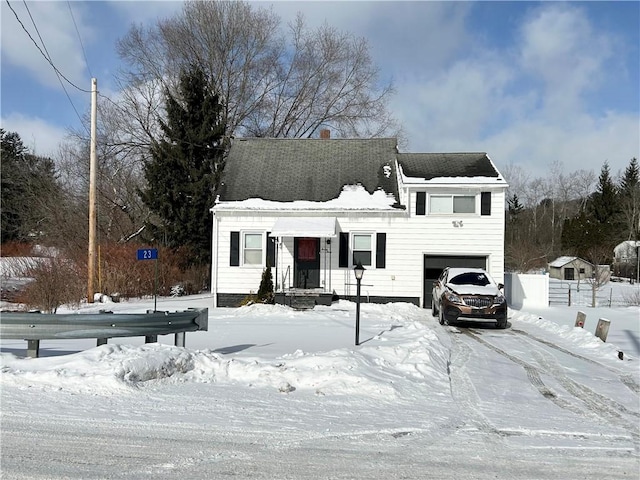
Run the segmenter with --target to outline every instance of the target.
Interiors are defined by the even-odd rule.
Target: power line
[[[46,57],[48,61],[52,64],[51,57],[46,46],[44,41],[38,29],[34,19],[31,13],[25,0],[23,0],[24,5],[31,20],[35,30],[39,38],[46,53]],[[73,102],[56,68],[56,74],[60,84],[63,89],[68,100],[76,114],[82,125],[82,119]]]
[[[58,75],[68,83],[75,88],[80,91],[86,93],[91,93],[91,90],[84,89],[79,87],[68,79],[52,62],[42,50],[38,44],[33,38],[20,19],[16,12],[10,4],[9,0],[5,0],[10,9],[13,13],[16,19],[31,40],[42,55],[47,61]],[[26,1],[25,4],[26,7]]]
[[[83,54],[90,76],[93,78],[93,75],[91,71],[89,63],[84,46],[82,40],[80,33],[73,14],[70,1],[68,0],[67,2],[70,13],[75,29],[77,33],[82,50]]]

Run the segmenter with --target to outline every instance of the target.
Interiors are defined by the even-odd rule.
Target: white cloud
[[[520,51],[520,61],[525,73],[543,81],[545,85],[545,107],[551,112],[561,112],[568,109],[577,109],[581,107],[580,98],[585,92],[599,87],[604,76],[604,65],[611,55],[611,40],[602,34],[594,31],[584,11],[573,6],[553,4],[537,10],[533,15],[522,27],[522,43]]]
[[[523,166],[535,177],[548,177],[549,167],[555,160],[561,162],[567,172],[575,172],[581,170],[593,170],[597,175],[605,161],[608,161],[613,173],[625,168],[632,157],[637,157],[640,150],[640,137],[638,119],[631,115],[620,114],[611,112],[603,117],[595,119],[586,115],[576,117],[572,123],[564,125],[547,123],[544,119],[516,124],[483,141],[492,152],[492,157],[500,167],[512,163]]]
[[[178,1],[146,1],[115,1],[109,2],[109,7],[118,12],[122,19],[126,19],[126,22],[139,24],[152,23],[160,19],[164,19],[172,16],[182,10],[184,2]],[[125,31],[130,26],[125,24]]]
[[[33,154],[55,158],[62,142],[67,134],[66,130],[37,117],[28,117],[21,114],[12,114],[6,117],[2,117],[0,124],[5,131],[18,133],[24,145]]]
[[[28,10],[23,3],[12,2],[11,6],[24,26],[43,53],[41,53],[26,33],[7,4],[2,2],[2,36],[1,49],[3,61],[28,71],[42,85],[52,88],[61,88],[60,83],[52,67],[43,56],[48,54],[55,65],[69,80],[77,85],[85,85],[85,63],[81,47],[73,20],[75,18],[78,28],[86,38],[90,38],[90,31],[82,26],[82,16],[78,9],[74,9],[74,17],[69,13],[69,5],[65,2],[27,2]]]
[[[629,160],[640,153],[640,126],[637,115],[613,111],[603,112],[587,105],[584,94],[596,92],[605,87],[602,82],[607,62],[611,60],[614,38],[596,32],[581,9],[568,5],[545,4],[524,20],[518,44],[505,45],[498,50],[483,49],[481,43],[444,69],[426,73],[398,84],[394,105],[407,131],[411,151],[487,151],[500,167],[511,163],[522,165],[534,176],[548,176],[548,165],[558,159],[570,173],[582,169],[598,171],[607,159],[613,172],[625,168]]]

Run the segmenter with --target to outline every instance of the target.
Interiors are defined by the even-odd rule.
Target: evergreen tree
[[[521,204],[517,194],[514,193],[511,197],[509,197],[507,201],[508,207],[508,212],[510,221],[516,222],[519,216],[524,210],[524,206]]]
[[[603,261],[610,261],[613,254],[613,247],[617,244],[621,234],[620,207],[618,189],[611,178],[609,166],[606,161],[601,170],[596,190],[589,199],[587,209],[575,217],[564,222],[561,240],[563,248],[596,264]],[[602,252],[608,252],[605,256]]]
[[[268,263],[267,266],[263,271],[262,277],[257,296],[259,300],[265,303],[273,303],[274,297],[274,290],[273,279],[271,269],[271,267]]]
[[[608,234],[606,225],[599,222],[593,217],[582,211],[580,214],[573,218],[565,220],[564,223],[561,238],[562,248],[566,251],[571,253],[584,259],[590,260],[590,252],[602,245],[608,244]]]
[[[622,217],[626,231],[626,238],[629,240],[640,238],[640,173],[637,160],[636,158],[632,158],[622,177],[619,190],[621,199],[621,207]]]
[[[598,223],[610,223],[614,222],[619,211],[618,196],[617,188],[611,177],[608,162],[605,162],[601,170],[596,190],[591,197],[590,206],[590,210],[593,217]]]
[[[221,122],[222,108],[217,94],[211,91],[208,79],[199,67],[181,71],[178,91],[173,95],[167,88],[165,95],[166,121],[160,121],[164,138],[151,147],[152,158],[143,166],[147,185],[140,193],[142,200],[159,219],[159,225],[149,225],[155,240],[172,248],[187,247],[189,254],[188,265],[207,265],[211,260],[211,222],[210,209],[214,203],[214,194],[222,171],[224,154],[223,136],[225,129]]]
[[[1,234],[2,242],[15,241],[25,241],[36,236],[41,237],[47,235],[52,217],[51,210],[59,207],[62,191],[57,179],[54,163],[52,159],[31,154],[24,145],[19,135],[14,132],[6,132],[0,128],[1,183],[0,187],[1,207]]]
[[[25,194],[23,185],[19,178],[20,165],[23,161],[26,150],[18,134],[13,132],[7,133],[0,129],[1,145],[0,153],[1,157],[1,184],[0,188],[1,204],[1,232],[2,242],[17,240],[22,236],[21,228],[23,219],[23,214],[20,200]]]
[[[520,217],[525,209],[518,197],[515,193],[507,199],[507,205],[508,209],[507,212],[507,241],[511,244],[520,238]]]

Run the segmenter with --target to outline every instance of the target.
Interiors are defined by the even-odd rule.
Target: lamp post
[[[354,268],[354,272],[357,283],[357,288],[356,311],[356,319],[355,342],[355,346],[359,345],[359,332],[360,310],[360,302],[361,282],[365,269],[359,260],[357,264]]]

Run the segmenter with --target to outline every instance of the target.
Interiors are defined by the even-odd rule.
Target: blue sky
[[[353,1],[335,2],[263,1],[255,6],[275,9],[284,26],[300,10],[312,26],[326,23],[366,38],[383,80],[393,79],[396,92],[390,104],[393,113],[403,125],[408,138],[407,152],[486,151],[502,170],[513,164],[533,177],[547,177],[551,163],[560,161],[566,174],[588,168],[598,173],[604,161],[608,161],[614,174],[626,167],[631,158],[640,156],[640,2],[387,2]],[[96,77],[101,95],[118,95],[113,76],[121,66],[114,44],[135,23],[149,24],[180,11],[181,3],[168,1],[90,2],[43,1],[27,3],[9,0],[10,6],[44,51],[39,35],[57,68],[80,89],[90,90],[91,77]],[[5,0],[1,5],[1,125],[5,130],[18,132],[27,146],[43,155],[55,155],[69,128],[79,128],[81,116],[90,108],[90,95],[64,82],[70,101],[53,70],[23,30]]]

